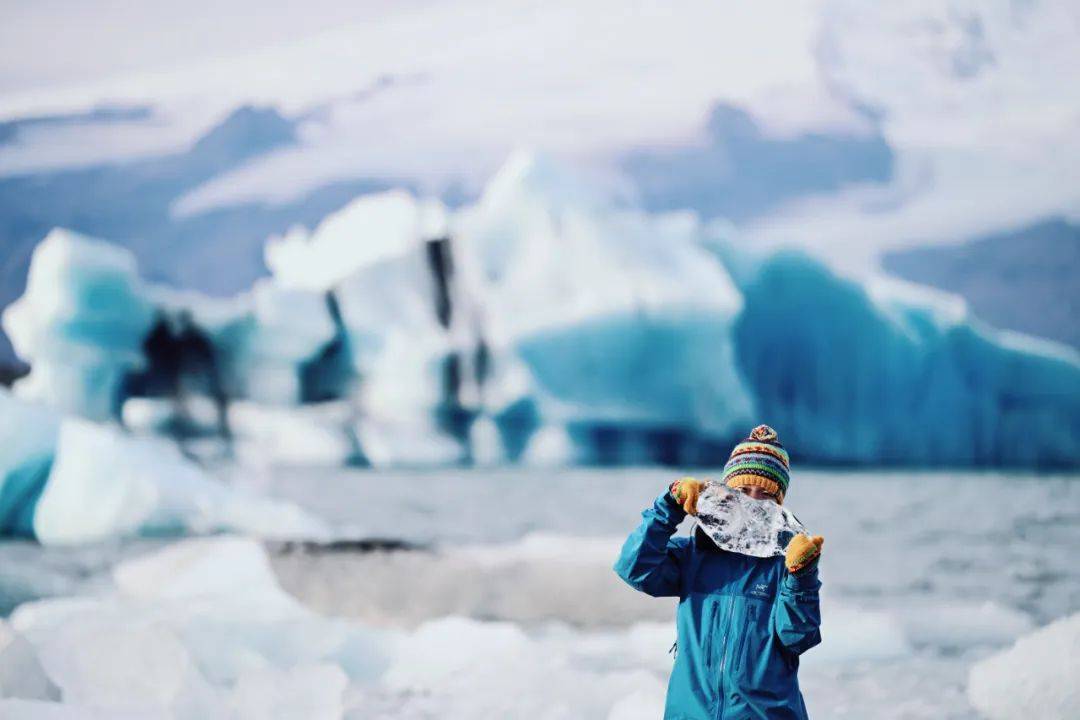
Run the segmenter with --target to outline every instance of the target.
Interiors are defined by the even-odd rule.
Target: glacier
[[[843,275],[803,251],[745,248],[728,225],[702,222],[691,212],[650,214],[611,197],[542,154],[520,151],[511,155],[473,204],[453,211],[434,199],[396,190],[360,196],[309,231],[299,226],[266,242],[264,259],[271,274],[237,297],[215,298],[141,281],[132,255],[101,241],[56,229],[36,249],[26,294],[4,312],[3,324],[32,371],[14,386],[15,394],[91,420],[118,423],[137,435],[172,434],[188,456],[265,462],[389,467],[476,464],[705,464],[722,461],[746,428],[761,419],[776,427],[800,462],[854,464],[1075,467],[1080,461],[1080,354],[1063,346],[993,329],[978,320],[958,297],[879,275]]]

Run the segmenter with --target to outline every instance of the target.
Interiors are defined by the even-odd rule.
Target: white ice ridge
[[[983,660],[971,668],[967,692],[972,705],[983,715],[991,720],[1025,720],[1030,717],[1045,720],[1064,720],[1080,718],[1080,614],[1074,613],[1021,638],[1010,648]]]
[[[709,483],[698,499],[697,518],[701,527],[721,549],[757,557],[782,556],[788,543],[795,534],[806,533],[805,527],[788,509],[772,501],[756,500],[744,494],[717,483]]]
[[[113,572],[113,586],[91,597],[52,599],[23,604],[11,615],[10,630],[22,647],[8,676],[17,681],[13,700],[0,698],[0,717],[161,718],[171,720],[232,720],[376,718],[607,718],[611,720],[641,720],[662,715],[663,680],[670,667],[670,625],[643,623],[624,629],[581,633],[556,625],[530,632],[510,622],[484,622],[462,617],[435,618],[411,629],[376,629],[358,622],[315,615],[280,588],[261,544],[245,537],[188,539],[144,556],[122,562]],[[55,685],[63,702],[50,702]]]

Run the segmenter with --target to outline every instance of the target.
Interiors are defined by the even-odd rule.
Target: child
[[[798,535],[787,545],[786,556],[761,558],[720,550],[699,526],[692,537],[671,537],[687,513],[695,516],[697,499],[705,484],[690,477],[674,482],[643,514],[643,521],[627,539],[613,569],[629,586],[653,596],[678,596],[676,657],[669,681],[664,720],[807,719],[807,714],[796,677],[800,654],[821,642],[817,563],[823,538]],[[759,425],[733,450],[724,470],[724,483],[764,502],[782,503],[789,482],[789,458],[771,426]]]

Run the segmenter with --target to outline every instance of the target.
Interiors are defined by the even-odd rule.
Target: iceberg
[[[1071,466],[1080,461],[1080,355],[1067,347],[995,331],[973,319],[959,297],[882,277],[856,279],[838,276],[819,261],[799,251],[782,250],[762,258],[753,271],[743,273],[744,308],[732,327],[737,363],[760,413],[802,457],[813,461],[874,464]]]
[[[183,532],[206,533],[232,529],[267,537],[325,537],[330,533],[327,525],[290,503],[267,498],[214,479],[164,438],[128,435],[116,427],[77,418],[63,418],[44,405],[21,400],[0,389],[0,492],[0,536],[31,537],[46,545],[65,545],[94,542],[122,536]]]
[[[735,491],[719,483],[708,483],[698,500],[696,517],[700,526],[719,548],[733,552],[758,557],[783,556],[790,540],[797,534],[808,534],[806,529],[790,510],[772,501],[755,500],[741,492]]]
[[[38,403],[28,402],[12,396],[6,389],[0,387],[0,489],[0,536],[13,536],[32,537],[34,512],[50,471],[59,430],[59,420],[54,412]]]
[[[26,669],[39,663],[49,681],[60,689],[63,704],[111,717],[128,713],[180,719],[280,717],[341,718],[346,683],[367,681],[385,667],[387,643],[379,633],[354,624],[322,618],[306,610],[279,589],[261,545],[250,539],[228,537],[186,540],[119,564],[114,570],[114,587],[98,596],[37,601],[19,606],[10,623],[32,650],[23,656]]]
[[[237,720],[292,720],[296,718],[304,718],[308,720],[338,720],[344,716],[344,694],[348,684],[348,677],[338,665],[323,663],[295,667],[285,671],[271,669],[247,671],[240,676],[231,695],[231,706],[235,711]]]
[[[1018,639],[1012,647],[976,663],[969,672],[967,693],[972,705],[989,720],[1021,720],[1034,717],[1049,720],[1063,720],[1080,717],[1080,685],[1076,682],[1080,674],[1080,613],[1073,613]]]
[[[243,465],[281,464],[285,465],[336,466],[362,463],[365,459],[353,430],[356,409],[346,401],[305,404],[300,406],[268,405],[246,401],[233,401],[228,408],[228,425],[231,434],[234,457]]]
[[[323,294],[299,289],[281,287],[268,279],[259,279],[246,299],[249,303],[248,310],[210,335],[222,369],[226,394],[231,398],[242,398],[273,405],[297,405],[303,398],[301,366],[313,359],[334,338],[336,329]]]
[[[42,544],[59,545],[85,543],[123,536],[182,532],[207,533],[231,529],[268,537],[325,537],[329,531],[324,524],[292,504],[261,497],[213,480],[165,439],[131,437],[114,428],[79,419],[67,419],[61,422],[54,460],[33,514],[33,534]]]
[[[738,245],[724,223],[702,224],[692,212],[651,215],[602,195],[543,155],[517,151],[491,180],[476,203],[455,211],[400,189],[361,197],[326,218],[310,233],[300,227],[267,241],[264,258],[273,275],[233,298],[217,299],[140,282],[130,253],[61,229],[51,233],[35,252],[26,294],[4,312],[3,323],[32,372],[15,386],[17,394],[93,420],[115,419],[143,432],[173,434],[193,456],[209,449],[255,461],[365,463],[376,467],[472,464],[710,464],[724,459],[744,427],[766,419],[805,462],[869,464],[1074,467],[1080,459],[1080,354],[1064,346],[995,330],[978,321],[958,297],[878,275],[843,276],[801,251],[761,253]],[[29,457],[10,488],[34,488],[44,466]]]
[[[4,620],[0,620],[0,698],[15,698],[49,700],[56,700],[59,696],[58,690],[45,673],[32,646]]]
[[[0,715],[19,717],[161,717],[179,720],[210,718],[473,717],[643,717],[642,710],[626,704],[630,695],[652,710],[663,705],[663,676],[669,668],[670,625],[646,623],[624,628],[584,632],[557,623],[531,629],[512,623],[443,616],[409,628],[379,631],[359,622],[320,616],[302,606],[277,585],[265,550],[257,541],[236,537],[186,539],[118,564],[109,585],[92,596],[25,602],[12,613],[10,627],[26,641],[26,665],[40,664],[47,681],[59,689],[62,702],[0,700]]]
[[[266,265],[283,287],[325,292],[335,288],[356,271],[416,251],[421,240],[445,237],[448,211],[437,199],[419,201],[406,190],[394,190],[359,197],[340,210],[327,216],[310,235],[301,227],[295,227],[283,236],[275,236],[268,239],[264,252]]]
[[[496,355],[517,357],[531,375],[540,423],[565,425],[578,450],[578,462],[684,460],[697,439],[726,438],[751,415],[752,404],[735,367],[730,327],[742,308],[742,299],[722,264],[697,242],[700,226],[692,214],[652,216],[602,200],[542,155],[520,152],[512,156],[487,187],[478,203],[457,220],[463,251],[481,294],[485,337]]]
[[[250,399],[271,404],[297,404],[303,399],[302,370],[334,338],[336,329],[323,294],[259,279],[250,291],[230,299],[216,299],[147,284],[139,278],[134,257],[128,250],[62,229],[53,230],[34,251],[25,295],[3,312],[3,324],[19,356],[31,364],[31,373],[15,385],[19,396],[46,402],[62,412],[95,420],[120,419],[124,401],[131,396],[208,395],[220,403],[225,396]]]
[[[30,374],[16,383],[16,391],[24,398],[45,401],[64,411],[95,419],[106,419],[119,412],[119,394],[125,373],[142,366],[141,343],[156,317],[148,290],[137,275],[135,260],[131,251],[63,229],[54,229],[33,251],[26,290],[22,297],[3,311],[2,324],[18,355],[32,366]]]
[[[361,413],[354,427],[366,460],[375,466],[460,463],[468,458],[468,428],[477,411],[475,360],[479,345],[472,308],[457,271],[459,261],[447,233],[447,210],[435,200],[422,201],[401,190],[361,197],[324,220],[309,237],[298,230],[267,243],[266,259],[281,286],[328,293],[333,297],[352,370],[360,379],[358,391]]]

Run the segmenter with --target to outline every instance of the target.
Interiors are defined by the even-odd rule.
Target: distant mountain
[[[891,274],[916,282],[948,290],[965,297],[975,315],[996,326],[1056,340],[1080,349],[1080,226],[1059,218],[1053,218],[1015,230],[991,235],[953,246],[930,246],[888,253],[882,257],[882,267]]]
[[[707,218],[724,217],[737,222],[765,214],[784,202],[809,194],[833,192],[846,185],[861,182],[885,183],[892,178],[895,154],[880,132],[867,136],[815,133],[805,133],[792,138],[772,138],[765,134],[752,117],[738,107],[721,103],[714,107],[707,123],[706,144],[662,149],[642,148],[627,154],[621,164],[638,189],[643,206],[653,212],[693,208]]]
[[[183,151],[169,155],[0,178],[0,309],[23,292],[30,255],[35,245],[55,226],[110,240],[133,251],[145,278],[223,296],[249,288],[254,279],[266,273],[261,253],[265,238],[297,224],[311,227],[356,196],[394,186],[412,187],[410,182],[360,176],[318,186],[308,194],[280,205],[254,201],[176,216],[169,213],[177,200],[206,182],[275,151],[297,145],[296,120],[285,118],[276,109],[242,106]],[[737,220],[764,214],[784,201],[809,193],[830,191],[852,182],[888,180],[892,172],[893,153],[880,135],[867,138],[820,134],[770,140],[745,111],[727,104],[716,105],[708,124],[709,146],[706,150],[639,148],[625,156],[622,165],[638,189],[641,201],[650,210],[691,208],[708,217],[724,216]],[[20,130],[43,126],[154,120],[152,108],[140,106],[98,109],[88,113],[21,118],[0,124],[0,145],[13,141]],[[451,207],[473,199],[452,186],[442,197]],[[14,359],[7,338],[0,332],[0,364]]]
[[[0,308],[7,305],[23,293],[31,250],[54,227],[60,226],[104,238],[133,251],[146,278],[217,295],[231,294],[249,288],[254,279],[267,273],[262,261],[262,247],[266,237],[299,223],[311,226],[361,193],[386,188],[387,182],[359,179],[326,185],[294,202],[281,205],[254,203],[227,207],[185,217],[171,217],[170,206],[178,198],[199,185],[258,156],[296,143],[295,124],[272,109],[245,106],[236,110],[186,150],[169,156],[98,165],[91,167],[0,178]],[[25,124],[77,124],[91,119],[101,122],[103,113],[121,119],[146,110],[98,111],[92,116],[30,118],[0,124],[0,144]],[[0,332],[0,363],[14,358],[7,338]]]

